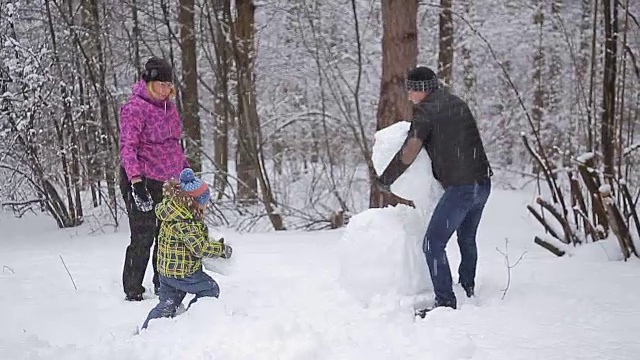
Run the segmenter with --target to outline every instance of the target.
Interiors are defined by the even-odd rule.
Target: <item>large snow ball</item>
[[[368,303],[377,295],[393,294],[410,296],[419,294],[432,289],[429,272],[422,249],[423,239],[429,219],[442,191],[440,185],[433,177],[430,160],[424,148],[413,163],[391,186],[391,191],[397,195],[414,202],[416,209],[403,205],[378,209],[369,209],[351,218],[346,228],[341,242],[340,257],[340,283],[346,290],[363,302]],[[400,122],[379,131],[375,134],[372,158],[376,173],[381,174],[405,141],[410,126],[409,122]]]
[[[369,209],[351,218],[343,236],[340,251],[340,284],[351,294],[364,303],[369,303],[376,295],[403,295],[407,296],[420,294],[432,288],[427,265],[422,249],[422,241],[426,227],[419,211],[404,205],[380,209]]]

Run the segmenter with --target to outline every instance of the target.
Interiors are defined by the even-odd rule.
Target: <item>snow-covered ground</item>
[[[479,260],[477,301],[463,300],[459,310],[441,309],[429,314],[425,319],[414,319],[411,305],[394,297],[382,298],[366,307],[341,286],[339,249],[344,230],[305,233],[225,234],[235,246],[236,261],[232,273],[226,276],[212,274],[221,285],[221,298],[200,301],[190,310],[176,318],[153,321],[147,331],[132,335],[158,300],[154,297],[139,303],[124,302],[121,287],[121,269],[128,238],[127,228],[115,234],[85,235],[87,229],[57,230],[53,221],[46,217],[13,218],[0,213],[0,360],[29,359],[191,359],[510,359],[640,359],[640,261],[613,261],[615,248],[598,243],[582,249],[576,256],[559,259],[532,243],[532,236],[541,229],[525,212],[524,206],[535,194],[495,189],[490,199],[479,233]],[[507,274],[504,258],[495,248],[503,249],[508,238],[511,263],[527,250],[522,262],[511,270],[511,287],[502,300]],[[455,275],[459,256],[454,238],[448,250]],[[75,281],[77,292],[63,265],[61,255]],[[145,285],[151,286],[149,273]]]

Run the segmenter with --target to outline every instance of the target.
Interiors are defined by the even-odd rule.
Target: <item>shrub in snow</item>
[[[423,239],[430,216],[442,192],[440,185],[433,177],[430,160],[424,148],[414,162],[391,186],[391,191],[398,196],[413,201],[416,208],[403,205],[378,209],[368,209],[352,217],[347,225],[340,246],[340,282],[345,289],[363,302],[368,303],[375,297],[393,294],[410,296],[430,291],[432,287],[428,269],[422,248]],[[376,173],[381,174],[402,145],[410,126],[409,122],[400,122],[376,132],[372,155],[372,159]]]
[[[551,196],[551,200],[538,196],[534,201],[540,206],[540,210],[531,205],[527,206],[528,211],[542,224],[548,236],[534,236],[534,242],[558,256],[575,255],[575,247],[589,242],[593,243],[613,240],[618,243],[622,259],[626,260],[633,255],[640,258],[640,217],[637,212],[636,203],[624,179],[604,175],[603,171],[598,169],[595,154],[590,152],[577,157],[577,169],[573,170],[557,166],[550,161],[543,151],[539,153],[529,145],[527,137],[522,135],[524,145],[542,171]],[[618,259],[620,256],[611,256],[603,244],[600,244],[610,259]],[[564,186],[559,182],[563,178],[568,179],[570,184]],[[545,212],[552,216],[545,216]]]

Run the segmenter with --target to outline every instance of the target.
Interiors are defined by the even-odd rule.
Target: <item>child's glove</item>
[[[141,181],[132,184],[132,195],[136,208],[141,212],[148,212],[153,210],[153,201],[147,189],[145,184]]]
[[[215,246],[215,254],[208,257],[203,257],[202,260],[203,267],[207,270],[223,275],[229,275],[235,271],[236,258],[232,258],[232,249],[230,245],[225,244],[223,239],[219,239],[212,238],[211,244]]]
[[[224,243],[224,239],[220,239],[219,241],[222,245],[222,251],[220,257],[227,259],[231,258],[232,254],[233,251],[231,246],[227,245]]]

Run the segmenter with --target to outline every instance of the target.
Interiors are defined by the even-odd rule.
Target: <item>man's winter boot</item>
[[[474,297],[475,295],[474,289],[474,285],[468,286],[466,286],[459,280],[458,284],[463,288],[465,292],[467,297],[470,298]]]
[[[431,311],[437,308],[442,307],[447,307],[452,309],[456,309],[457,307],[455,303],[456,302],[441,302],[437,300],[436,300],[432,306],[425,308],[416,310],[414,315],[421,317],[421,318],[425,318],[426,314]]]
[[[463,285],[463,288],[468,298],[471,298],[475,296],[474,288],[473,286],[465,287]]]

